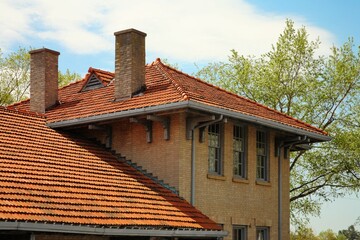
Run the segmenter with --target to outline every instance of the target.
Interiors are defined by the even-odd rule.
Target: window
[[[233,229],[233,240],[245,240],[247,236],[246,227],[247,226],[234,226]]]
[[[257,235],[256,240],[268,240],[270,239],[269,232],[269,228],[267,227],[257,227],[256,232],[257,232],[256,235]]]
[[[215,173],[221,175],[222,173],[221,145],[220,130],[220,124],[214,124],[208,126],[208,146],[209,152],[208,156],[209,166],[209,172],[211,173]]]
[[[234,171],[234,175],[239,177],[246,178],[246,171],[245,148],[246,144],[245,133],[245,128],[242,126],[234,125],[233,130],[233,153]]]
[[[257,179],[261,180],[268,181],[268,146],[266,134],[264,131],[259,131],[259,129],[256,133],[256,144],[257,164],[256,173]]]

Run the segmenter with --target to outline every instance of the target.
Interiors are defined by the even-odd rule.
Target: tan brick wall
[[[256,181],[256,127],[248,124],[247,165],[247,179],[243,181],[239,181],[233,178],[232,134],[233,128],[233,123],[229,122],[224,125],[224,169],[223,176],[219,176],[208,175],[208,146],[207,139],[202,143],[196,142],[196,195],[195,206],[214,220],[224,225],[224,229],[229,232],[229,236],[224,239],[232,239],[232,225],[243,225],[247,226],[248,232],[248,239],[255,239],[256,231],[256,227],[265,226],[270,228],[270,239],[276,239],[278,230],[278,159],[275,155],[275,132],[269,130],[270,146],[269,152],[270,156],[270,179],[269,183],[261,184]],[[283,217],[283,239],[289,239],[289,169],[288,160],[283,160],[283,206],[284,210]]]
[[[179,173],[180,164],[179,162],[182,157],[186,142],[182,140],[184,137],[183,123],[179,123],[183,118],[178,117],[182,114],[176,114],[171,116],[170,121],[171,125],[170,130],[170,140],[164,140],[164,129],[161,123],[154,121],[152,126],[153,134],[151,143],[146,142],[146,133],[145,128],[143,125],[136,123],[130,123],[129,119],[112,124],[113,132],[113,147],[117,152],[141,166],[145,169],[172,186],[183,192],[179,187],[180,176]],[[182,174],[181,181],[184,181]]]
[[[248,239],[255,239],[256,226],[270,226],[271,239],[277,239],[278,225],[278,159],[275,155],[275,131],[269,131],[270,147],[269,151],[270,161],[270,181],[266,184],[256,183],[256,127],[252,125],[247,126],[248,141],[247,146],[247,180],[241,181],[233,178],[233,164],[232,141],[233,122],[224,123],[224,175],[220,177],[208,176],[208,152],[207,133],[204,143],[199,142],[198,130],[195,131],[196,157],[196,187],[195,206],[204,213],[217,222],[224,225],[224,229],[229,232],[229,236],[224,239],[232,239],[232,225],[244,225],[248,227]],[[190,202],[191,160],[191,140],[186,140],[186,112],[171,115],[170,140],[163,140],[163,126],[157,122],[153,122],[153,143],[147,143],[145,129],[141,124],[131,123],[128,119],[112,124],[113,132],[113,149],[142,166],[150,172],[179,190],[181,196]],[[283,239],[289,239],[289,159],[283,159]]]
[[[109,237],[105,236],[91,235],[69,234],[63,234],[53,233],[55,234],[49,233],[35,233],[35,240],[109,240]]]

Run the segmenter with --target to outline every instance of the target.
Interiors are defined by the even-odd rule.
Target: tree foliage
[[[317,236],[311,228],[304,226],[300,226],[302,227],[297,228],[295,232],[291,232],[290,237],[291,240],[348,240],[348,238],[340,232],[337,234],[333,231],[330,229],[320,232]]]
[[[30,54],[28,53],[30,49],[21,47],[16,51],[4,56],[0,48],[0,106],[7,105],[16,102],[20,101],[29,97],[30,79]],[[59,70],[59,87],[66,85],[71,82],[76,80],[80,78],[80,75],[67,69],[65,73],[61,73]]]
[[[77,72],[72,72],[68,69],[64,72],[66,73],[61,73],[63,72],[59,71],[58,81],[59,83],[59,87],[65,86],[72,82],[73,82],[81,78],[80,74],[76,73]]]
[[[343,235],[347,238],[344,239],[351,240],[360,240],[360,232],[355,229],[354,225],[352,225],[347,228],[349,229],[339,231],[339,234]]]
[[[30,56],[27,49],[23,48],[19,48],[17,52],[10,53],[7,57],[4,57],[0,48],[0,105],[5,105],[22,100],[24,98],[28,95],[29,83],[30,60]]]
[[[307,216],[311,214],[318,214],[322,201],[328,201],[345,194],[357,192],[360,188],[360,71],[360,58],[359,51],[355,47],[351,38],[340,47],[332,47],[329,56],[318,56],[316,52],[321,44],[319,39],[310,42],[305,26],[295,30],[294,24],[291,20],[287,20],[285,29],[279,37],[277,42],[270,51],[258,58],[251,56],[242,56],[233,49],[227,62],[219,62],[211,63],[200,70],[196,75],[224,88],[309,123],[328,132],[333,137],[333,141],[329,142],[313,144],[310,151],[294,153],[291,157],[291,188],[290,192],[292,213],[294,223],[299,220],[299,216]]]

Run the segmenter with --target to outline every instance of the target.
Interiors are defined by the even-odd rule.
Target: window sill
[[[238,177],[233,177],[232,181],[236,183],[238,183],[249,184],[249,180],[244,178]]]
[[[269,181],[261,180],[256,180],[256,185],[264,186],[268,186],[271,187],[271,183]]]
[[[213,179],[218,180],[226,181],[226,177],[224,176],[212,174],[207,174],[207,178],[209,179]]]

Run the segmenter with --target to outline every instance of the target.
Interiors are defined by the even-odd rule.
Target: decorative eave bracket
[[[162,117],[153,115],[147,115],[146,119],[152,121],[160,122],[162,124],[164,131],[164,138],[165,140],[169,140],[170,138],[170,118],[166,117]]]
[[[146,133],[146,139],[147,143],[151,143],[152,141],[152,121],[151,121],[144,119],[130,118],[130,122],[133,123],[137,123],[143,125],[145,129]]]
[[[188,140],[192,139],[192,130],[194,130],[196,126],[200,124],[201,123],[205,122],[214,121],[215,119],[215,115],[210,115],[212,116],[196,117],[188,117],[186,120],[186,139]]]

